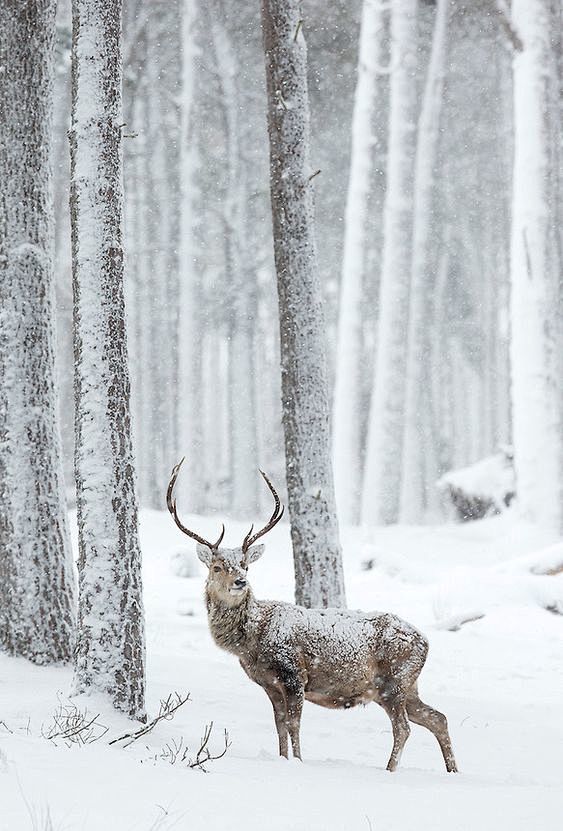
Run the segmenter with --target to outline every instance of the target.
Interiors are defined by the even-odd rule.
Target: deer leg
[[[387,770],[392,772],[396,770],[405,744],[410,734],[410,728],[408,724],[404,697],[400,694],[397,694],[392,697],[385,698],[380,702],[391,721],[394,741],[392,751],[387,764]]]
[[[283,693],[285,705],[286,721],[294,757],[301,760],[300,743],[300,724],[304,699],[305,682],[295,655],[285,660],[276,662],[272,667],[273,673],[277,684]]]
[[[273,706],[274,718],[279,741],[279,755],[288,759],[288,723],[285,700],[282,691],[278,689],[270,687],[264,688]]]
[[[450,739],[446,718],[442,713],[423,703],[416,693],[410,695],[406,703],[407,714],[410,721],[425,727],[434,734],[440,746],[445,763],[447,772],[457,772],[457,768]]]
[[[296,683],[295,685],[291,684],[285,688],[289,735],[291,740],[293,756],[301,760],[300,741],[300,724],[304,699],[304,690],[302,684]]]

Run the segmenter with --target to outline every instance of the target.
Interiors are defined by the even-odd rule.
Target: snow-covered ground
[[[107,740],[132,726],[98,700],[76,700],[110,730],[104,738],[83,748],[56,746],[43,736],[60,701],[66,702],[72,672],[67,668],[42,668],[0,654],[0,831],[47,829],[98,831],[147,831],[151,829],[309,831],[407,831],[413,829],[485,831],[502,829],[536,831],[560,827],[563,815],[563,617],[545,610],[546,605],[563,612],[563,577],[531,574],[534,564],[558,558],[558,548],[539,556],[553,540],[507,515],[468,525],[415,528],[394,527],[343,533],[349,607],[394,611],[422,629],[430,638],[430,654],[420,682],[421,698],[446,713],[461,774],[446,774],[435,738],[414,725],[398,771],[392,775],[384,770],[391,745],[390,724],[378,706],[331,712],[306,703],[302,723],[303,762],[279,759],[270,703],[263,691],[248,680],[233,657],[215,648],[208,633],[202,597],[204,569],[193,559],[195,577],[176,577],[171,568],[171,555],[185,543],[167,515],[148,512],[141,517],[148,638],[148,707],[152,716],[169,692],[190,692],[190,699],[173,718],[127,749],[108,746]],[[265,555],[250,571],[255,595],[292,600],[292,572],[288,528],[283,525],[268,535]],[[166,745],[182,740],[195,755],[203,729],[212,719],[214,726],[211,749],[221,751],[225,727],[232,743],[225,757],[208,765],[208,774],[159,758]],[[188,519],[205,536],[214,536],[217,519]],[[229,522],[226,544],[241,542],[247,527]],[[371,571],[361,568],[365,560],[373,561]],[[458,628],[461,620],[483,616]]]

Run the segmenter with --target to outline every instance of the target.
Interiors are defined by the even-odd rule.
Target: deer
[[[290,738],[293,756],[301,761],[300,728],[304,700],[330,709],[347,708],[375,702],[384,709],[392,724],[393,744],[387,767],[387,771],[395,771],[410,733],[409,721],[427,728],[437,738],[448,773],[457,771],[446,718],[442,713],[422,702],[418,696],[417,681],[428,654],[428,639],[410,624],[391,613],[353,611],[336,608],[310,609],[284,602],[256,599],[248,580],[248,568],[262,556],[265,546],[256,542],[277,525],[285,512],[278,495],[266,474],[259,470],[274,499],[274,509],[269,521],[255,533],[253,524],[239,548],[221,547],[225,532],[225,525],[214,544],[183,525],[179,517],[173,491],[184,458],[173,469],[167,491],[167,507],[180,531],[196,541],[197,557],[209,569],[205,585],[205,599],[210,633],[217,646],[237,657],[246,675],[264,690],[272,704],[281,757],[288,758]]]

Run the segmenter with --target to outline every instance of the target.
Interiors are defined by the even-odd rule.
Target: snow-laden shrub
[[[467,467],[446,473],[437,482],[438,487],[452,503],[460,521],[474,520],[500,513],[508,507],[515,495],[515,479],[512,448],[501,448],[498,452]]]
[[[191,549],[185,548],[181,548],[173,552],[170,558],[170,567],[171,571],[175,576],[183,578],[192,578],[197,576],[199,572],[199,566],[197,558],[195,554]]]

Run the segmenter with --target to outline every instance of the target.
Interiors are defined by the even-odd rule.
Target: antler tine
[[[252,536],[253,525],[243,541],[242,549],[244,553],[261,537],[274,527],[281,519],[284,513],[285,507],[281,505],[279,497],[270,480],[261,469],[260,472],[273,496],[275,504],[274,510],[268,523],[260,530]]]
[[[215,543],[211,543],[196,533],[184,526],[180,520],[177,513],[177,505],[176,500],[173,496],[173,491],[181,466],[185,460],[185,456],[173,469],[167,490],[167,507],[175,522],[178,528],[185,534],[213,551],[217,550],[223,538],[225,532],[225,528],[223,523],[221,533],[218,539]]]
[[[222,526],[222,530],[219,537],[212,547],[213,549],[217,549],[220,544],[221,543],[225,533],[225,527],[223,523]]]
[[[244,539],[242,546],[242,549],[244,553],[246,552],[250,538],[251,538],[254,525],[252,524],[249,531]]]

